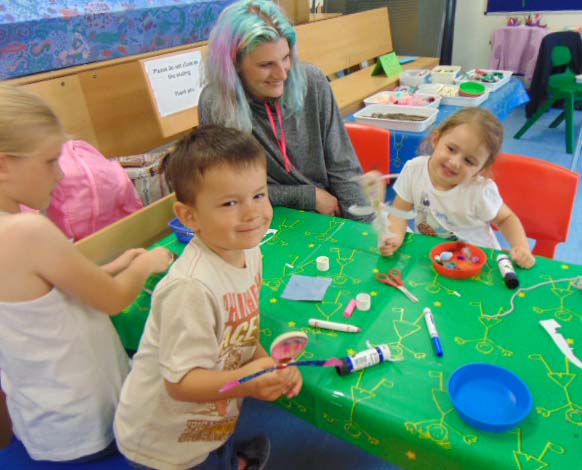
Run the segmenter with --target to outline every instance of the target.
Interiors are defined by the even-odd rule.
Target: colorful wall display
[[[221,11],[235,0],[121,0],[95,1],[63,0],[24,2],[17,0],[0,0],[0,79],[4,79],[94,62],[138,54],[205,40]]]

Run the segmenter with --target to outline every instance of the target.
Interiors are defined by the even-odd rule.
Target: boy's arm
[[[285,379],[285,375],[280,370],[262,375],[254,379],[239,385],[230,390],[223,392],[218,391],[228,383],[276,365],[274,360],[268,356],[253,360],[239,369],[226,371],[217,371],[199,368],[193,369],[186,374],[179,382],[175,383],[165,380],[166,389],[172,398],[179,401],[204,402],[209,402],[231,398],[241,398],[249,396],[266,401],[272,401],[278,398],[289,389],[289,385]]]
[[[260,342],[258,342],[257,345],[254,356],[253,355],[253,360],[259,359],[267,357],[270,357],[269,354],[264,348]]]
[[[222,301],[208,284],[192,277],[173,277],[169,276],[158,287],[152,299],[150,320],[159,323],[159,347],[158,360],[168,394],[177,401],[182,401],[203,403],[232,398],[240,398],[248,396],[271,401],[278,398],[289,389],[287,374],[277,371],[265,374],[224,392],[218,392],[227,384],[247,376],[276,366],[275,362],[255,339],[252,345],[255,349],[251,360],[235,370],[216,370],[216,362],[221,350],[223,338],[217,337],[218,325],[223,322]],[[248,334],[254,331],[258,339],[259,315],[248,318]],[[233,345],[239,341],[231,336],[230,340]],[[260,251],[256,250],[255,255],[259,263]]]
[[[393,214],[390,214],[388,218],[390,224],[388,230],[395,235],[386,239],[380,248],[380,252],[385,256],[389,256],[395,253],[402,244],[405,236],[408,223],[408,221]],[[396,196],[393,207],[402,211],[409,211],[413,209],[414,205],[406,201],[399,196]]]
[[[535,258],[531,252],[525,231],[517,215],[504,203],[493,221],[499,228],[499,229],[511,246],[511,256],[518,265],[523,268],[531,268],[535,263]]]
[[[38,276],[65,293],[96,309],[111,315],[117,314],[134,300],[141,290],[150,274],[165,271],[172,260],[170,252],[165,249],[157,249],[140,254],[133,259],[127,268],[114,277],[84,256],[71,244],[54,224],[44,217],[36,214],[28,214],[20,219],[18,230],[25,244],[29,246],[32,262],[31,268]]]

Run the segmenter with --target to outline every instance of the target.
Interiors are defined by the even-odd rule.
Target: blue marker
[[[444,354],[440,338],[434,319],[433,315],[430,308],[425,308],[423,312],[428,330],[433,342],[435,350],[437,356],[442,357]]]

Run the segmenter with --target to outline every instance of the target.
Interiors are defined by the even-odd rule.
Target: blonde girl
[[[497,118],[488,111],[478,108],[467,108],[448,118],[429,138],[429,145],[432,149],[432,155],[417,157],[407,162],[394,188],[397,195],[393,207],[406,211],[416,209],[416,230],[421,233],[454,240],[463,240],[477,245],[500,249],[499,243],[491,227],[495,223],[511,246],[511,256],[518,265],[524,268],[531,268],[535,263],[523,226],[514,212],[503,202],[495,182],[487,176],[500,150],[503,139],[503,127]],[[379,250],[385,255],[393,255],[402,244],[407,228],[407,221],[390,214],[391,230],[396,236],[387,239]]]
[[[22,441],[30,456],[35,460],[68,461],[89,460],[113,449],[112,421],[122,383],[128,372],[128,359],[108,316],[116,314],[133,301],[151,273],[165,271],[171,261],[171,254],[165,249],[127,251],[108,265],[99,267],[81,255],[52,222],[40,214],[18,212],[21,204],[41,211],[48,206],[52,192],[63,175],[59,165],[59,157],[65,137],[61,124],[50,108],[37,97],[17,88],[0,85],[0,357],[1,383],[16,437]]]

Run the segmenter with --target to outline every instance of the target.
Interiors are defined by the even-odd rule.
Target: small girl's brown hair
[[[26,156],[34,152],[48,136],[56,135],[65,139],[63,128],[59,119],[49,106],[39,97],[20,88],[0,83],[0,153],[15,156]]]
[[[451,116],[447,119],[435,130],[431,134],[422,145],[423,151],[425,150],[432,154],[432,144],[431,140],[435,137],[440,138],[449,131],[461,125],[466,124],[472,126],[478,133],[483,143],[487,148],[489,152],[489,156],[483,167],[485,169],[490,167],[495,161],[501,149],[504,135],[504,129],[499,119],[490,112],[484,109],[478,108],[466,108]]]
[[[175,193],[178,201],[191,206],[195,205],[197,192],[206,171],[217,166],[225,164],[237,169],[242,169],[254,166],[261,166],[266,168],[266,156],[262,147],[253,136],[236,129],[213,125],[197,127],[192,132],[181,139],[162,159],[161,166],[169,186]]]

